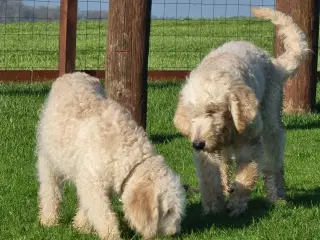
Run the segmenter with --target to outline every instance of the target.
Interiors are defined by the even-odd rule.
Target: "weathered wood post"
[[[65,73],[75,72],[76,47],[76,40],[77,18],[77,0],[60,0],[60,27],[59,50],[59,75],[63,75]]]
[[[137,123],[145,128],[146,124],[147,98],[147,83],[149,42],[150,28],[151,0],[109,0],[108,30],[108,38],[106,58],[106,78],[105,85],[108,96],[117,101],[123,106],[127,108],[132,114]]]
[[[312,50],[308,55],[305,61],[302,63],[296,76],[286,83],[284,89],[284,113],[298,113],[309,112],[315,110],[316,96],[317,68],[318,47],[319,17],[318,0],[276,0],[276,9],[293,17],[294,21],[298,24],[306,35],[308,39],[309,48]],[[282,41],[276,37],[275,40],[275,55],[278,56],[283,52]]]

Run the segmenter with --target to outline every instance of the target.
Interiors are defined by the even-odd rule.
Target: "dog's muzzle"
[[[193,141],[192,143],[192,147],[197,150],[203,150],[205,146],[205,141]]]

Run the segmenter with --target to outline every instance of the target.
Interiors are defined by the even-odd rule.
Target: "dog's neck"
[[[129,180],[133,175],[139,167],[140,166],[148,160],[151,159],[151,155],[150,157],[146,157],[146,158],[139,162],[132,168],[124,179],[120,187],[120,194],[122,195],[127,184]]]

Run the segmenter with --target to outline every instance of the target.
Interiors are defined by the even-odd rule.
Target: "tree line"
[[[24,4],[22,1],[0,0],[0,22],[7,22],[30,21],[50,21],[59,19],[60,14],[60,10],[59,6],[55,7],[39,6],[32,6]],[[78,11],[78,19],[85,19],[98,20],[107,19],[108,15],[108,11],[92,10],[85,11],[81,10],[83,11]]]

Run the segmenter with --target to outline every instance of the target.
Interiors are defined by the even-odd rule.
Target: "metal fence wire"
[[[273,51],[273,37],[274,31],[271,23],[257,19],[251,17],[251,7],[256,6],[275,7],[275,0],[153,0],[152,10],[153,18],[152,16],[149,69],[175,69],[188,70],[195,67],[203,57],[213,48],[217,47],[227,41],[232,40],[249,40],[272,53]]]
[[[256,6],[275,7],[275,0],[152,0],[152,15],[150,39],[149,70],[188,70],[194,68],[204,56],[212,49],[230,40],[249,40],[273,54],[273,43],[274,29],[271,23],[252,17],[250,8]],[[0,0],[0,69],[22,69],[57,69],[58,61],[60,0]],[[109,0],[78,0],[77,42],[76,47],[77,51],[76,64],[76,69],[104,69],[106,49],[106,31]]]
[[[0,48],[1,52],[0,59],[0,69],[53,69],[57,68],[58,57],[59,25],[59,1],[22,0],[0,0]]]

